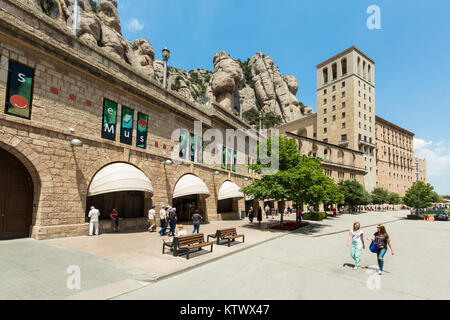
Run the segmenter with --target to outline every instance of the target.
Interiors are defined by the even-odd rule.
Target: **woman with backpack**
[[[389,247],[393,256],[395,253],[392,247],[389,235],[388,234],[385,227],[382,225],[378,225],[377,230],[378,231],[374,234],[374,238],[367,239],[373,241],[377,249],[377,254],[379,269],[378,274],[381,275],[383,271],[384,265],[384,257],[387,251],[388,245]]]
[[[351,256],[354,260],[355,261],[355,265],[353,269],[356,270],[360,267],[360,258],[362,250],[363,249],[365,249],[365,245],[363,236],[363,232],[360,228],[360,224],[359,222],[355,222],[352,229],[350,230],[348,239],[347,243],[347,247],[351,245]]]

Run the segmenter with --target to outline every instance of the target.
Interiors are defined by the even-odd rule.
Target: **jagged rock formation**
[[[282,76],[279,70],[275,65],[273,59],[260,52],[245,62],[233,59],[226,52],[222,51],[215,54],[213,59],[214,71],[199,69],[189,71],[168,67],[168,89],[175,91],[187,99],[199,103],[204,104],[215,102],[231,113],[251,114],[253,118],[258,117],[260,110],[274,118],[278,117],[281,122],[288,122],[300,118],[304,114],[312,113],[312,109],[304,106],[297,99],[298,83],[296,78],[290,75]],[[147,75],[151,79],[163,83],[163,62],[155,59],[155,54],[150,42],[144,39],[136,39],[133,43],[123,38],[121,31],[121,24],[116,0],[79,0],[80,11],[78,35],[80,40],[99,47],[111,56],[124,61],[143,74]],[[75,0],[22,0],[30,6],[41,11],[71,29],[73,24],[73,7]]]

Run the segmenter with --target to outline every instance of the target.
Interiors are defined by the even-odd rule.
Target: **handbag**
[[[372,243],[370,245],[370,251],[373,253],[378,253],[378,248],[374,241],[372,241]]]

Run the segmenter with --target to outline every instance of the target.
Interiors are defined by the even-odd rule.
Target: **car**
[[[435,221],[448,221],[449,219],[448,214],[444,213],[438,213],[437,215],[436,213]]]

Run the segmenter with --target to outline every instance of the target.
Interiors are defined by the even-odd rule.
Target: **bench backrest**
[[[181,246],[186,246],[196,244],[204,243],[204,235],[203,233],[199,233],[199,234],[188,235],[186,236],[178,237],[174,239],[174,242],[176,242],[178,246],[183,247]]]
[[[236,228],[230,228],[228,229],[218,230],[218,234],[219,233],[221,237],[228,236],[238,235],[237,234]]]

